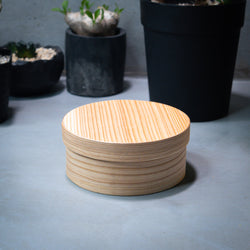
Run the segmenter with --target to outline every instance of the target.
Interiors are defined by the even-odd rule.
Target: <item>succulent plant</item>
[[[27,43],[27,44],[21,41],[22,42],[15,43],[17,42],[12,42],[8,43],[6,47],[13,53],[15,53],[18,58],[32,58],[36,57],[37,53],[36,54],[36,49],[37,45],[33,43]]]
[[[105,36],[114,35],[117,26],[119,21],[120,13],[125,9],[119,8],[116,3],[114,11],[110,11],[108,5],[104,4],[97,8],[92,11],[91,9],[94,4],[87,0],[82,0],[80,4],[79,11],[77,12],[71,12],[71,10],[68,6],[68,1],[64,0],[62,4],[62,8],[53,8],[52,11],[56,11],[65,15],[65,21],[74,32],[80,35],[95,36]]]

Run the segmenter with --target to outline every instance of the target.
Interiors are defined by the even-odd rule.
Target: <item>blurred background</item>
[[[63,0],[2,0],[3,8],[0,14],[0,46],[10,41],[20,41],[40,43],[42,45],[59,45],[64,51],[64,42],[66,25],[62,14],[56,12],[52,12],[51,9],[55,7],[61,7]],[[127,33],[127,46],[126,69],[126,74],[139,75],[146,75],[146,64],[143,32],[143,28],[140,22],[140,0],[103,0],[101,1],[94,1],[96,7],[105,3],[105,4],[109,5],[112,11],[115,7],[116,2],[120,8],[124,8],[120,21],[120,27],[126,29]],[[245,24],[241,32],[241,35],[235,73],[235,78],[250,79],[250,5],[248,2],[247,4],[245,20]],[[74,11],[78,11],[81,0],[69,0],[69,7]]]

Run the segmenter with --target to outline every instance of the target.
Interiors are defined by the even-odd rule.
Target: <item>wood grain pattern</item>
[[[95,171],[106,173],[111,173],[122,174],[120,173],[129,174],[134,174],[139,173],[143,174],[146,173],[150,173],[163,170],[154,166],[161,166],[165,164],[170,164],[178,159],[183,157],[186,153],[186,147],[176,153],[170,156],[167,155],[165,158],[158,159],[156,160],[136,162],[118,162],[106,161],[98,160],[83,156],[76,153],[67,148],[66,149],[66,158],[75,164],[84,168]]]
[[[115,195],[136,195],[147,194],[161,191],[172,187],[180,182],[185,177],[186,161],[186,147],[188,143],[190,134],[190,121],[187,115],[175,108],[159,103],[143,101],[123,100],[115,100],[88,104],[77,108],[66,114],[62,122],[62,130],[63,140],[66,147],[66,169],[67,175],[73,182],[82,187],[89,190],[101,193]]]
[[[96,180],[92,178],[88,175],[84,175],[71,168],[71,166],[67,164],[66,173],[70,180],[79,186],[88,190],[104,194],[117,195],[124,195],[128,196],[133,195],[142,195],[149,194],[162,191],[172,187],[176,185],[184,179],[186,168],[186,161],[184,157],[179,165],[173,168],[173,173],[167,174],[161,178],[159,178],[153,181],[144,181],[136,183],[136,182],[121,183],[115,182],[111,182],[104,179],[100,181],[101,180]]]
[[[123,100],[114,100],[112,101],[106,101],[88,104],[75,109],[68,113],[64,118],[62,124],[63,128],[78,137],[101,142],[116,143],[140,143],[151,142],[168,139],[182,133],[189,128],[190,122],[188,116],[181,111],[170,106],[158,103],[145,101]]]
[[[112,181],[115,178],[121,182],[123,178],[131,181],[134,177],[138,179],[141,175],[145,181],[151,175],[159,174],[161,177],[166,172],[170,173],[172,168],[176,166],[186,155],[186,151],[181,152],[177,157],[171,160],[158,162],[158,163],[154,161],[155,165],[148,166],[146,162],[132,163],[134,164],[129,163],[125,164],[121,163],[114,163],[97,160],[92,159],[81,156],[78,156],[68,150],[66,156],[67,164],[73,167],[77,168],[83,172],[87,175],[93,175],[103,178],[103,176],[108,175],[112,176]]]
[[[77,153],[91,158],[109,161],[123,161],[127,162],[144,161],[164,158],[166,154],[170,155],[184,147],[188,144],[190,132],[190,120],[183,112],[169,106],[153,102],[120,100],[121,101],[109,101],[90,104],[80,107],[68,113],[64,118],[62,124],[63,139],[64,143],[68,148]],[[131,134],[132,140],[128,139]],[[115,111],[111,110],[113,106]],[[127,104],[128,108],[124,108]]]
[[[108,161],[121,162],[132,162],[147,161],[164,158],[166,157],[166,155],[170,157],[177,152],[186,146],[189,140],[189,133],[182,137],[175,138],[175,140],[163,141],[158,141],[153,143],[135,144],[118,144],[98,143],[94,141],[90,141],[83,139],[79,139],[67,137],[66,132],[63,135],[63,140],[66,147],[72,151],[90,158]]]

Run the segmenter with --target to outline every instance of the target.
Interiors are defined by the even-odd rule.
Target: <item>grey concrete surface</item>
[[[10,41],[16,41],[23,40],[27,42],[31,41],[45,45],[58,45],[62,48],[64,48],[64,41],[66,25],[61,14],[52,12],[51,8],[61,6],[62,0],[3,0],[3,9],[0,15],[0,46]],[[124,1],[120,0],[107,0],[103,1],[99,0],[94,2],[96,2],[96,6],[105,2],[110,5],[113,10],[115,1],[120,7],[124,7],[125,9],[121,16],[120,26],[126,29],[127,33],[127,54],[126,71],[136,74],[146,74],[146,65],[143,28],[140,22],[140,0],[128,0]],[[246,12],[245,25],[242,31],[239,47],[236,69],[236,76],[243,78],[250,78],[250,21],[250,5],[248,2]],[[77,1],[69,0],[70,6],[73,10],[77,10],[80,4],[80,0]]]
[[[50,95],[34,98],[11,98],[10,103],[11,118],[0,126],[0,249],[107,249],[111,250],[126,249],[193,249],[229,249],[246,250],[250,249],[250,180],[250,82],[235,81],[231,100],[230,113],[227,117],[216,121],[191,124],[191,138],[187,150],[187,173],[183,182],[174,188],[156,194],[134,197],[118,197],[98,194],[79,188],[65,176],[65,151],[61,134],[61,121],[66,113],[76,107],[91,102],[114,99],[135,99],[148,100],[147,80],[143,78],[134,78],[126,77],[126,90],[117,95],[103,98],[90,98],[71,95],[64,88],[65,78]]]

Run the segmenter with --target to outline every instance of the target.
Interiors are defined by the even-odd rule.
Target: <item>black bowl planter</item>
[[[55,46],[47,46],[43,48],[50,48],[56,51],[56,55],[52,59],[48,60],[37,60],[32,62],[28,62],[19,60],[12,64],[12,71],[11,69],[12,77],[10,92],[10,96],[19,96],[17,97],[32,96],[39,95],[47,93],[51,88],[53,86],[57,83],[61,75],[64,65],[64,56],[62,51],[59,47]]]
[[[67,86],[68,91],[73,94],[83,96],[89,96],[96,97],[112,95],[122,91],[123,89],[123,82],[125,62],[126,44],[126,35],[125,30],[118,28],[117,31],[117,35],[102,37],[91,37],[81,36],[73,33],[69,27],[66,31],[66,64]]]
[[[2,48],[0,48],[0,57],[3,56],[7,56],[10,58],[9,61],[8,61],[4,63],[0,63],[0,122],[2,122],[6,120],[8,116],[8,112],[9,92],[9,87],[11,78],[11,53],[9,50]]]
[[[175,4],[173,0],[168,3],[154,3],[149,0],[141,0],[141,21],[144,26],[147,66],[150,95],[151,100],[168,104],[176,107],[187,113],[192,121],[207,121],[217,119],[227,115],[229,107],[234,70],[241,27],[243,26],[246,0],[238,0],[231,4],[211,6],[191,6]]]

